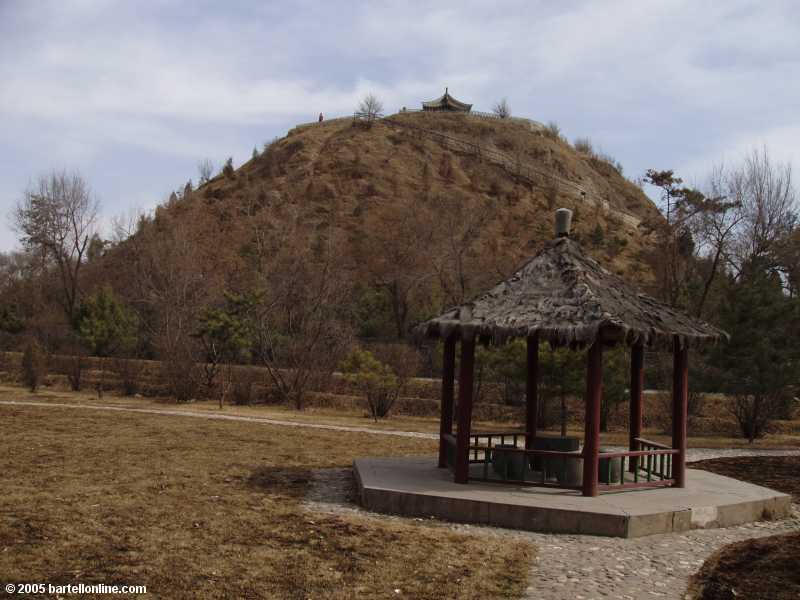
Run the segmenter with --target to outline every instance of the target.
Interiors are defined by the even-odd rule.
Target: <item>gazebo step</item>
[[[436,468],[434,457],[405,457],[400,458],[365,458],[355,460],[354,467],[361,504],[369,510],[412,517],[433,517],[453,521],[545,532],[600,535],[632,538],[654,534],[676,532],[696,528],[726,527],[767,518],[785,518],[790,514],[791,498],[786,494],[704,471],[687,469],[687,488],[640,489],[604,494],[597,497],[583,497],[579,491],[482,483],[457,484],[453,482],[450,470]]]

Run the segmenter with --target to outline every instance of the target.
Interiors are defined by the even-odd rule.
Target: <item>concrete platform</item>
[[[464,485],[454,483],[450,470],[437,468],[435,456],[406,458],[359,458],[353,462],[361,503],[365,508],[379,512],[418,517],[434,517],[446,520],[544,532],[612,536],[629,538],[700,528],[726,527],[763,519],[779,519],[790,515],[791,497],[773,490],[704,471],[687,469],[687,488],[638,489],[603,493],[595,498],[582,497],[577,491],[475,482]]]

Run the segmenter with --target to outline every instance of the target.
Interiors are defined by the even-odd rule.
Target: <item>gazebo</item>
[[[465,304],[451,309],[419,326],[424,335],[441,338],[444,346],[439,455],[439,466],[453,469],[455,482],[483,481],[577,489],[585,496],[596,496],[600,492],[642,487],[685,487],[688,377],[688,347],[694,344],[725,339],[728,334],[705,322],[682,313],[647,295],[641,293],[583,253],[579,245],[569,237],[571,211],[562,208],[556,211],[556,238],[508,279]],[[475,346],[476,342],[500,344],[514,338],[527,339],[526,424],[524,432],[473,432],[471,428]],[[588,347],[585,404],[585,428],[582,451],[575,439],[573,448],[561,443],[566,439],[537,435],[538,392],[537,387],[539,343],[543,340],[554,346]],[[631,346],[629,450],[600,452],[600,435],[603,347],[624,344]],[[644,348],[654,346],[671,349],[674,357],[672,395],[672,443],[670,447],[642,438]],[[456,343],[461,341],[456,415],[457,429],[453,434]]]
[[[470,112],[472,108],[472,104],[468,104],[457,100],[449,94],[447,87],[444,94],[440,97],[434,100],[422,102],[423,111],[468,112]]]

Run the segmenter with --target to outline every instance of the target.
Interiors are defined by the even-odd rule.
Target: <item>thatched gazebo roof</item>
[[[451,309],[419,326],[419,331],[428,336],[446,338],[453,334],[463,337],[481,336],[497,344],[516,337],[538,336],[554,345],[590,346],[602,331],[602,340],[647,345],[672,345],[676,335],[681,347],[703,341],[716,341],[728,337],[725,332],[703,321],[685,314],[637,290],[584,254],[578,243],[568,237],[561,237],[548,242],[540,252],[513,275],[471,301]]]

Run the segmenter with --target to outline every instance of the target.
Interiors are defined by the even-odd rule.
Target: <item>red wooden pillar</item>
[[[639,449],[635,439],[641,437],[642,429],[643,406],[644,364],[644,349],[642,344],[637,344],[632,347],[631,352],[630,393],[629,445],[629,451],[635,451]],[[632,456],[629,461],[629,471],[633,473],[637,470],[638,464],[638,458]]]
[[[672,442],[673,448],[678,450],[678,454],[674,455],[673,476],[677,487],[686,487],[686,477],[685,468],[687,445],[688,397],[688,347],[681,348],[677,335],[674,339],[673,392],[673,437]]]
[[[438,466],[442,468],[447,467],[447,455],[448,445],[445,440],[445,435],[451,435],[453,430],[454,379],[455,371],[455,357],[456,337],[453,334],[444,340],[443,357],[442,384],[440,430],[439,455]]]
[[[587,382],[585,404],[586,412],[583,457],[583,496],[597,496],[598,491],[599,458],[600,436],[600,414],[602,390],[602,341],[598,338],[587,352]]]
[[[459,370],[458,423],[455,468],[455,483],[467,483],[469,474],[469,452],[471,428],[471,419],[473,399],[473,387],[475,340],[473,336],[461,339],[461,356]]]
[[[538,408],[538,357],[539,337],[537,333],[527,338],[527,360],[526,383],[526,448],[531,450],[533,440],[537,432]]]

